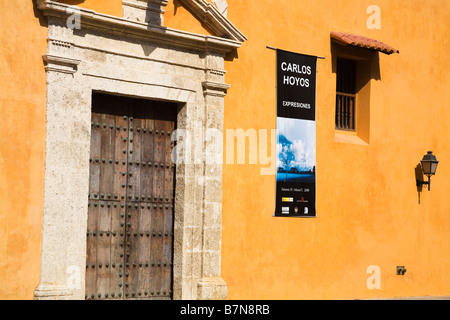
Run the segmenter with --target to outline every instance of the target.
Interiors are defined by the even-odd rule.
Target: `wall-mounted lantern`
[[[423,158],[421,161],[421,164],[423,172],[428,178],[428,181],[423,181],[417,180],[417,186],[424,185],[428,185],[428,189],[430,192],[430,177],[434,175],[435,175],[438,163],[439,163],[436,158],[432,153],[432,151],[428,151],[428,152]]]

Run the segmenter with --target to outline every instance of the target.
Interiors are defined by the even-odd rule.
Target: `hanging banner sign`
[[[316,217],[316,125],[315,121],[316,111],[316,75],[317,57],[293,53],[277,49],[277,163],[276,186],[276,203],[275,216],[290,217]]]

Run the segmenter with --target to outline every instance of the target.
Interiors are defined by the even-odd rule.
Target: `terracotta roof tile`
[[[345,44],[368,49],[373,50],[379,51],[389,55],[395,53],[399,53],[399,50],[396,49],[380,41],[362,36],[347,33],[337,32],[331,32],[331,38]]]

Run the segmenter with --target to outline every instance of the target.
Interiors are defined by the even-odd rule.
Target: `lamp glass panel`
[[[431,162],[429,161],[422,161],[422,166],[424,174],[426,174],[426,175],[431,173]]]
[[[431,165],[431,169],[430,173],[434,175],[436,172],[437,167],[438,163],[436,162],[432,162]]]

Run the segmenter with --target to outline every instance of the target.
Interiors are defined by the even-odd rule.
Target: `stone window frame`
[[[40,282],[34,293],[35,299],[85,299],[86,232],[87,228],[91,108],[92,91],[149,99],[165,100],[179,104],[177,128],[200,134],[209,128],[223,132],[224,98],[230,86],[225,83],[224,57],[227,53],[237,49],[245,39],[243,35],[239,40],[233,39],[237,29],[231,27],[228,38],[201,35],[111,16],[49,0],[37,0],[38,7],[48,19],[48,48],[43,58],[47,75],[46,146]],[[210,164],[205,161],[204,152],[209,142],[202,138],[192,140],[193,155],[203,154],[198,162],[193,157],[189,163],[177,163],[174,227],[173,299],[226,299],[228,287],[220,275],[222,212],[222,164]],[[71,29],[66,22],[75,11],[81,20],[81,29]],[[222,16],[217,23],[222,26],[226,18]]]

